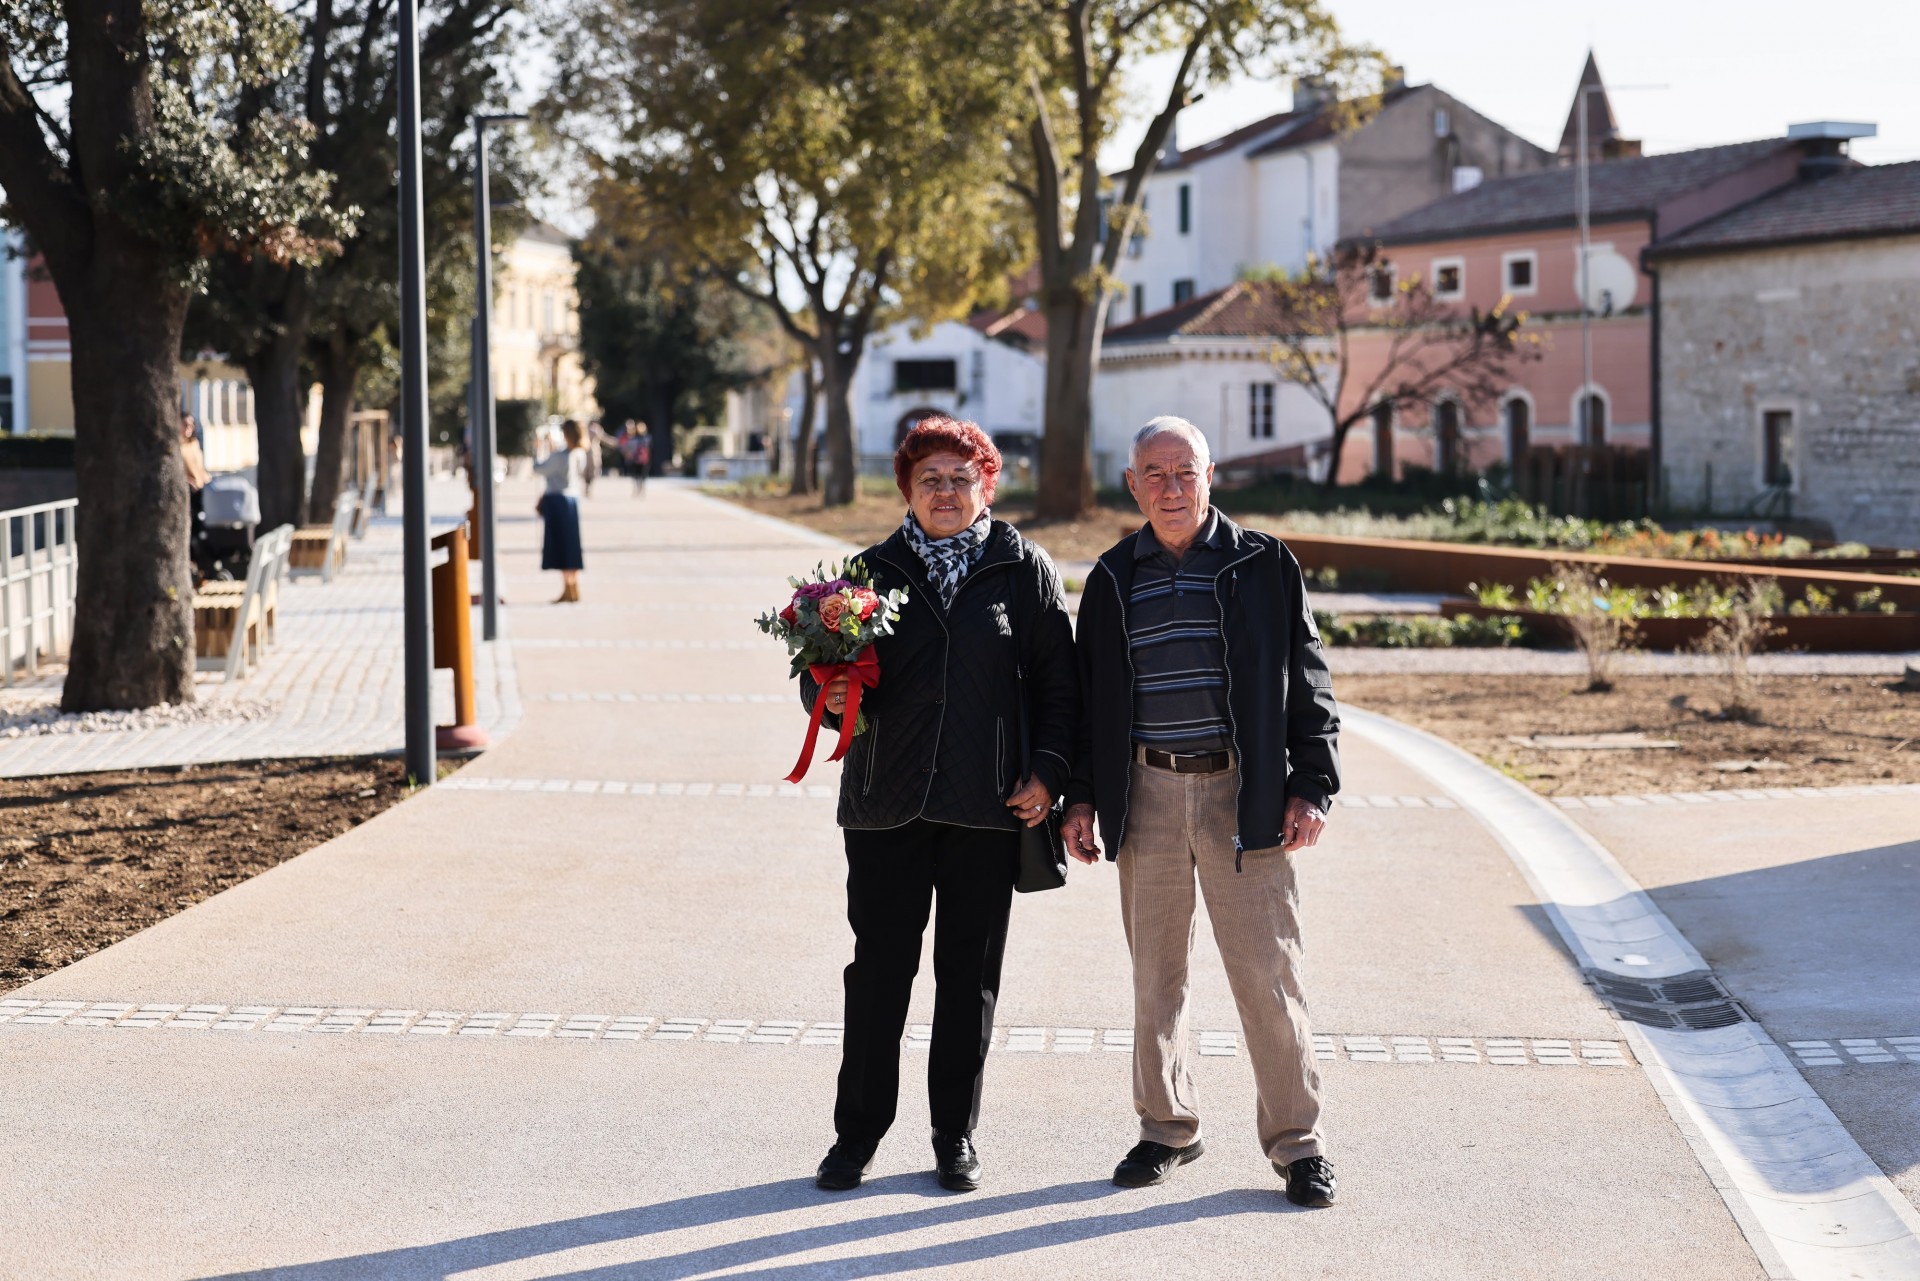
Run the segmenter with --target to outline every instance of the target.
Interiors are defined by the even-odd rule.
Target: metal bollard
[[[451,669],[454,677],[455,724],[436,728],[436,747],[442,751],[474,750],[489,745],[489,737],[477,726],[473,669],[473,645],[467,577],[468,539],[465,523],[430,540],[434,551],[446,550],[446,559],[432,566],[433,667]]]

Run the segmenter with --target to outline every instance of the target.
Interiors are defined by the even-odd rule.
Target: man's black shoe
[[[1166,1182],[1177,1167],[1195,1160],[1205,1152],[1203,1142],[1197,1138],[1190,1145],[1177,1148],[1151,1141],[1142,1141],[1129,1151],[1115,1169],[1112,1180],[1115,1185],[1130,1188],[1152,1186]]]
[[[842,1191],[857,1188],[872,1165],[875,1149],[859,1147],[840,1140],[832,1146],[819,1166],[816,1177],[816,1186],[823,1190]]]
[[[976,1190],[982,1182],[981,1166],[969,1133],[950,1133],[934,1129],[932,1133],[932,1144],[936,1160],[936,1171],[939,1184],[947,1190],[961,1192]]]
[[[1294,1204],[1311,1208],[1324,1208],[1334,1205],[1336,1197],[1336,1179],[1330,1162],[1323,1157],[1313,1156],[1294,1160],[1281,1171],[1276,1162],[1276,1170],[1284,1175],[1286,1182],[1286,1197]]]

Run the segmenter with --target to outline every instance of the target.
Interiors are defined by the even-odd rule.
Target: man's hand
[[[1289,852],[1315,845],[1323,831],[1327,814],[1305,798],[1295,797],[1287,800],[1283,824],[1283,850]]]
[[[1053,804],[1053,797],[1046,787],[1035,777],[1030,777],[1018,787],[1006,802],[1009,809],[1030,828],[1043,823]]]
[[[1101,852],[1094,839],[1094,821],[1095,811],[1092,805],[1083,803],[1070,806],[1062,825],[1062,835],[1067,852],[1078,861],[1089,865],[1098,861]]]

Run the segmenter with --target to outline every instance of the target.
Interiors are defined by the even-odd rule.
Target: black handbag
[[[1038,825],[1021,827],[1019,866],[1015,887],[1017,892],[1028,893],[1059,888],[1065,885],[1067,873],[1067,855],[1061,828],[1063,813],[1063,798],[1055,797],[1053,806]],[[1027,692],[1023,670],[1019,677],[1019,725],[1020,777],[1022,781],[1032,776]]]

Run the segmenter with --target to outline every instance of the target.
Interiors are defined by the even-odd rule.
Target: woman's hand
[[[848,677],[836,677],[824,687],[821,695],[826,701],[826,710],[840,715],[845,709],[848,687]]]
[[[1051,793],[1036,777],[1030,777],[1020,785],[1005,804],[1030,828],[1041,824],[1054,803]]]

